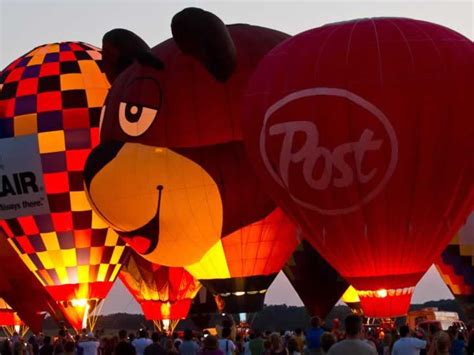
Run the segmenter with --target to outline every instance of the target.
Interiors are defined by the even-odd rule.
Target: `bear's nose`
[[[105,166],[114,159],[124,144],[123,142],[113,141],[108,141],[98,145],[97,147],[93,149],[87,159],[84,170],[84,179],[87,189],[90,189],[90,184],[95,175]]]

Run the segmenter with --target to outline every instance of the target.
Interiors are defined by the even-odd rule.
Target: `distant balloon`
[[[435,264],[442,278],[458,302],[469,319],[474,319],[474,212],[472,212],[466,223],[455,236],[451,242],[443,252]]]
[[[319,254],[307,241],[303,241],[294,252],[283,269],[283,271],[301,299],[310,314],[311,315],[325,318],[340,298],[349,285]]]
[[[186,318],[190,309],[192,301],[201,287],[201,284],[195,279],[183,268],[162,266],[151,263],[133,251],[128,260],[124,265],[119,275],[120,279],[140,305],[143,311],[145,318],[153,321],[161,331],[163,327],[167,330],[173,331],[179,320]]]
[[[0,297],[0,325],[6,333],[11,337],[15,331],[21,336],[23,336],[27,329],[22,321],[19,317],[17,313]]]
[[[357,292],[354,288],[353,286],[349,286],[342,296],[341,300],[350,308],[352,312],[359,315],[363,315],[363,311],[361,307],[360,299]]]
[[[0,226],[21,258],[62,308],[64,315],[74,329],[85,328],[87,316],[108,293],[121,267],[121,260],[125,245],[111,229],[92,211],[84,192],[83,181],[83,167],[89,152],[98,143],[100,114],[109,86],[104,73],[100,70],[101,52],[97,48],[81,42],[65,42],[40,46],[14,61],[0,75],[0,149],[2,156],[2,184],[0,188]]]
[[[307,31],[286,40],[265,56],[250,79],[246,97],[247,112],[242,116],[244,136],[250,157],[267,190],[273,198],[300,226],[304,235],[329,263],[357,290],[366,316],[384,317],[405,315],[415,286],[461,225],[474,205],[474,166],[472,156],[474,149],[474,106],[471,101],[474,96],[474,48],[472,41],[449,29],[432,23],[400,18],[375,18],[340,22]]]
[[[218,308],[220,312],[231,313],[244,313],[257,312],[263,308],[264,299],[268,289],[298,244],[295,226],[280,209],[276,209],[262,220],[248,225],[222,238],[221,242],[212,247],[199,262],[185,268],[195,277],[210,291],[215,295]]]

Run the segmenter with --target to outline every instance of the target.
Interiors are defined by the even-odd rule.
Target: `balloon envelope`
[[[186,318],[190,308],[192,300],[196,295],[201,287],[200,283],[187,272],[184,268],[163,266],[151,263],[133,251],[119,274],[120,279],[140,305],[147,320],[177,320]]]
[[[302,241],[285,265],[283,271],[303,302],[310,315],[325,318],[348,287],[348,283],[331,267],[307,241]]]
[[[60,305],[66,318],[75,329],[82,329],[84,318],[108,293],[120,269],[122,255],[125,247],[116,234],[93,212],[84,192],[82,172],[85,160],[91,150],[98,142],[100,113],[109,85],[100,67],[101,53],[97,48],[81,42],[65,42],[40,46],[14,61],[2,73],[0,79],[0,142],[5,173],[2,177],[0,224],[12,245],[25,263]]]
[[[273,47],[288,37],[284,33],[261,27],[240,24],[226,26],[213,14],[195,8],[183,10],[172,19],[173,37],[151,49],[137,36],[124,30],[114,30],[104,35],[104,64],[113,83],[108,97],[101,130],[101,143],[88,157],[85,170],[86,189],[95,209],[127,242],[138,253],[151,262],[172,267],[184,267],[224,301],[228,308],[261,307],[266,290],[293,250],[297,242],[290,229],[294,228],[262,188],[253,171],[242,140],[240,121],[242,113],[242,98],[249,77],[262,57]],[[123,69],[123,58],[129,58],[130,65]]]
[[[0,228],[0,267],[0,295],[10,306],[16,310],[20,317],[29,327],[33,332],[37,333],[41,331],[45,312],[49,313],[57,323],[62,317],[60,308],[51,296],[31,271],[27,267],[23,262],[18,254],[9,243]],[[31,295],[35,295],[33,303]]]
[[[329,263],[358,291],[366,316],[398,316],[406,313],[416,284],[458,229],[472,207],[474,192],[472,152],[474,148],[473,63],[474,48],[470,40],[451,30],[431,23],[401,18],[373,18],[335,23],[301,33],[276,47],[261,61],[250,82],[246,98],[247,111],[243,116],[243,128],[248,150],[255,167],[275,201],[299,224],[305,236]]]
[[[474,213],[471,213],[464,226],[459,231],[438,259],[435,265],[444,281],[460,305],[468,319],[474,319],[474,264],[473,260],[474,256]]]

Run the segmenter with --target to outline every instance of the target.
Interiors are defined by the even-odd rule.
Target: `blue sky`
[[[474,10],[472,1],[388,1],[380,0],[371,2],[353,1],[245,1],[145,1],[95,0],[83,1],[71,0],[53,1],[31,0],[0,0],[0,69],[36,46],[46,43],[62,41],[81,41],[100,46],[103,34],[109,30],[118,27],[130,29],[143,37],[151,47],[171,37],[170,20],[175,13],[188,6],[196,6],[214,12],[226,23],[249,23],[277,29],[292,35],[327,23],[363,17],[391,16],[416,18],[442,24],[463,34],[472,40],[474,32]],[[413,298],[414,302],[451,297],[449,291],[438,276],[433,267],[418,285]],[[103,308],[103,313],[111,313],[121,311],[136,313],[140,312],[139,308],[121,284],[117,282]],[[300,300],[284,276],[280,274],[268,293],[266,302],[270,304],[279,304],[283,303],[301,305]]]

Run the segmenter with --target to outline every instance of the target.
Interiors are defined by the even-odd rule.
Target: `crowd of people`
[[[468,328],[465,332],[452,326],[446,332],[432,326],[426,333],[419,329],[415,332],[404,325],[397,329],[375,331],[374,328],[365,328],[360,317],[351,314],[344,320],[345,330],[341,332],[338,321],[334,321],[331,329],[324,328],[319,317],[312,318],[310,328],[305,331],[301,329],[283,332],[263,332],[247,329],[236,334],[229,325],[222,327],[219,332],[219,336],[215,336],[206,331],[199,334],[188,329],[180,336],[176,333],[169,335],[164,333],[154,332],[150,335],[146,329],[141,329],[136,333],[129,333],[125,330],[118,331],[117,336],[105,337],[98,333],[94,334],[85,330],[81,333],[73,336],[64,328],[60,329],[56,336],[52,337],[41,334],[37,336],[32,335],[26,341],[16,333],[0,345],[0,355],[238,355],[402,355],[474,355],[474,329]]]

